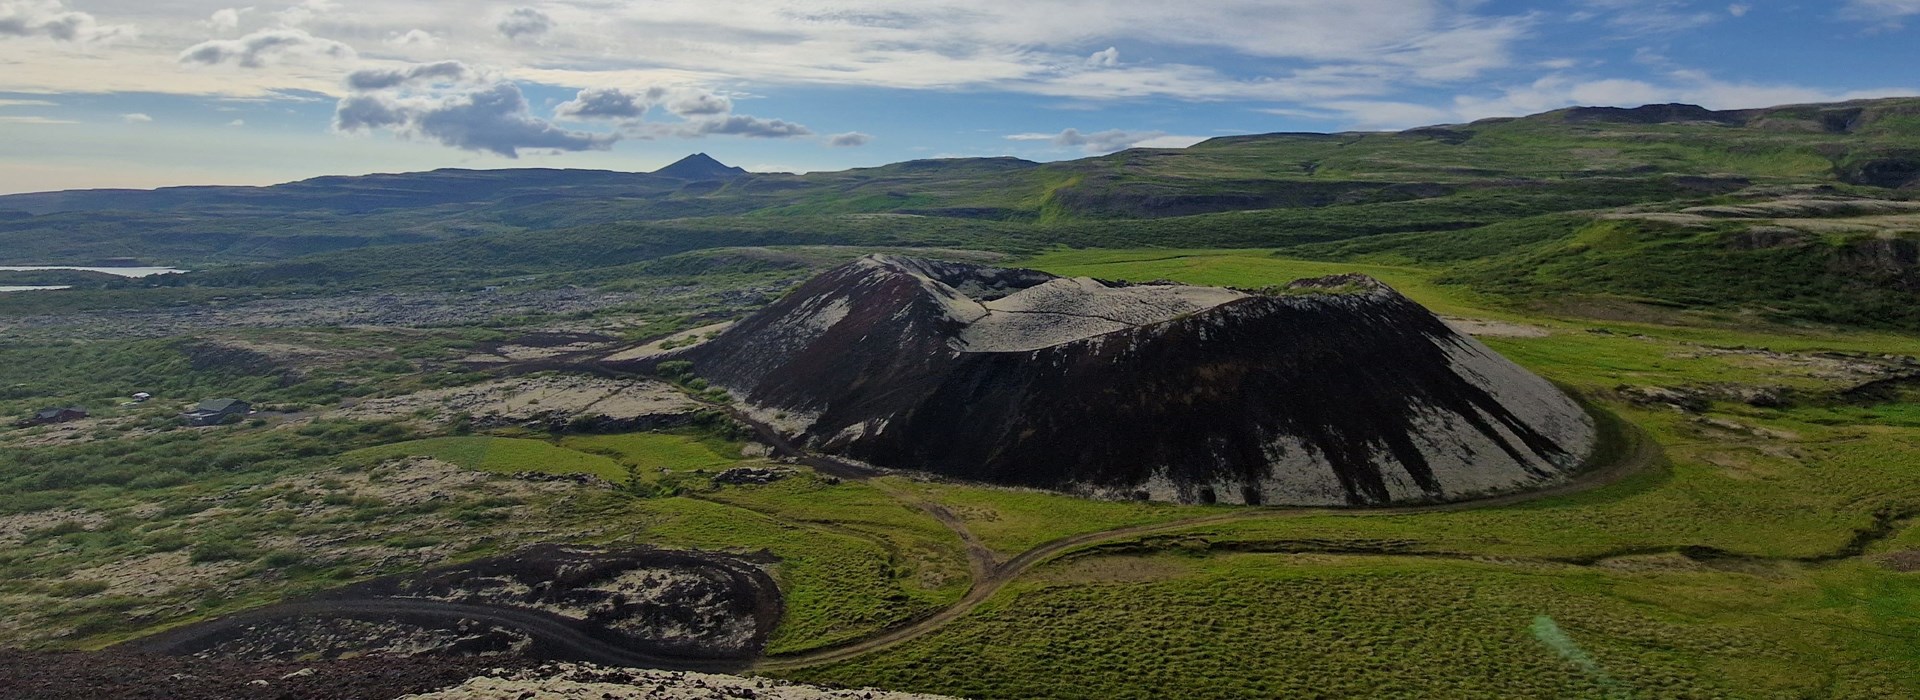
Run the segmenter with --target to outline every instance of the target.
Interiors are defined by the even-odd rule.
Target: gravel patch
[[[523,698],[599,700],[715,700],[751,698],[761,700],[951,700],[943,696],[891,692],[871,689],[839,690],[766,679],[702,673],[603,668],[588,665],[558,664],[531,669],[521,669],[477,676],[459,685],[434,692],[408,696],[405,700],[494,700],[500,698]]]
[[[88,530],[96,529],[108,522],[107,515],[91,511],[76,509],[62,508],[11,515],[0,516],[0,546],[20,545],[33,533],[61,526],[75,526]]]
[[[397,397],[368,400],[327,413],[328,417],[372,421],[423,417],[434,422],[449,422],[459,415],[471,416],[480,425],[516,425],[566,423],[582,420],[612,424],[637,423],[656,418],[667,423],[698,411],[701,407],[678,390],[661,382],[617,380],[582,376],[548,376],[507,379],[468,387],[434,390]]]
[[[1552,335],[1548,329],[1536,326],[1490,320],[1447,317],[1443,320],[1458,333],[1479,337],[1543,338]]]

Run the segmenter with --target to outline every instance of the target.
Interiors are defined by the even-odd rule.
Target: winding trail
[[[1613,422],[1615,446],[1593,466],[1567,482],[1542,489],[1453,503],[1357,510],[1307,507],[1243,507],[1235,511],[1079,534],[1043,543],[1004,561],[966,528],[965,522],[945,507],[897,485],[872,479],[884,471],[799,449],[774,431],[742,416],[782,456],[790,457],[829,475],[860,480],[934,517],[964,542],[973,573],[972,585],[959,600],[936,612],[851,642],[759,658],[692,658],[650,654],[589,636],[573,621],[548,613],[520,608],[466,604],[416,598],[383,598],[292,602],[230,615],[124,643],[128,649],[190,655],[221,634],[243,634],[252,625],[311,615],[373,619],[451,622],[478,620],[517,630],[534,639],[533,657],[598,663],[603,665],[717,672],[776,672],[836,663],[891,648],[930,635],[977,609],[1023,575],[1058,558],[1089,548],[1218,523],[1322,516],[1382,517],[1500,507],[1574,494],[1604,487],[1664,463],[1661,448],[1651,437],[1629,423]],[[1817,563],[1857,555],[1866,544],[1898,530],[1899,522],[1915,513],[1886,513],[1874,529],[1860,533],[1841,554],[1796,560]],[[1388,556],[1457,557],[1444,552],[1363,552]]]
[[[824,455],[800,448],[773,428],[760,422],[733,406],[707,403],[712,407],[724,410],[737,421],[753,429],[762,442],[770,446],[776,456],[785,457],[806,465],[821,473],[840,478],[859,480],[897,500],[921,510],[955,534],[965,547],[974,586],[995,576],[999,563],[997,554],[976,537],[967,527],[965,522],[944,505],[921,498],[907,490],[873,479],[885,473],[871,467]]]
[[[383,598],[292,602],[243,612],[126,643],[131,648],[166,653],[193,653],[212,636],[242,632],[251,625],[309,615],[444,621],[479,620],[518,630],[534,638],[536,656],[622,666],[726,672],[791,670],[844,661],[922,638],[969,614],[1020,577],[1042,565],[1083,548],[1225,522],[1317,516],[1376,517],[1465,510],[1510,505],[1602,488],[1663,462],[1660,446],[1638,428],[1596,412],[1596,419],[1611,425],[1614,445],[1572,480],[1541,489],[1453,503],[1364,509],[1312,507],[1241,507],[1231,512],[1083,533],[1046,542],[1005,560],[970,531],[965,521],[945,506],[899,485],[877,478],[889,472],[806,450],[735,406],[695,400],[726,413],[753,430],[775,455],[806,465],[825,475],[861,481],[937,520],[963,543],[971,574],[971,586],[960,599],[938,611],[857,640],[758,659],[672,657],[646,653],[591,637],[565,618],[524,608],[464,604],[417,598]],[[606,374],[631,375],[600,365],[595,368]]]
[[[943,507],[877,484],[872,484],[919,507],[955,531],[967,545],[974,574],[973,584],[960,600],[935,613],[859,640],[792,653],[767,656],[751,668],[755,671],[782,671],[835,663],[885,649],[931,634],[979,607],[1012,582],[1042,564],[1082,548],[1225,522],[1317,516],[1376,517],[1467,510],[1516,504],[1582,492],[1606,486],[1661,463],[1664,455],[1653,438],[1629,424],[1617,421],[1619,452],[1606,462],[1592,466],[1573,479],[1551,487],[1461,502],[1360,510],[1328,508],[1249,507],[1239,511],[1079,534],[1043,543],[1003,562],[967,530],[964,523]],[[769,439],[776,452],[832,474],[856,478],[875,475],[874,470],[798,449],[773,430],[736,413],[736,417]]]

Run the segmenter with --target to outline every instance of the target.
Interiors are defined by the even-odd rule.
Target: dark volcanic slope
[[[451,687],[477,675],[533,666],[533,661],[508,657],[363,657],[343,660],[273,663],[191,658],[115,650],[94,652],[40,652],[0,648],[0,696],[15,700],[231,700],[236,698],[320,700],[382,700]]]
[[[755,415],[819,449],[886,467],[924,470],[967,479],[1104,496],[1195,502],[1349,505],[1452,500],[1565,480],[1592,449],[1595,428],[1583,409],[1556,388],[1452,330],[1425,309],[1369,277],[1349,276],[1296,282],[1286,295],[1272,296],[1176,285],[1129,285],[898,257],[872,256],[830,271],[709,343],[681,352],[700,375],[743,396]]]
[[[758,565],[737,556],[643,548],[617,550],[540,544],[502,556],[400,576],[377,579],[293,601],[181,627],[125,643],[126,650],[254,661],[326,659],[368,655],[513,656],[663,668],[738,669],[759,656],[783,609],[777,585]]]

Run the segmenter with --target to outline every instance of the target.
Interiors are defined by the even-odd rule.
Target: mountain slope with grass
[[[1409,206],[1411,212],[1446,201],[1471,208],[1488,203],[1531,202],[1531,214],[1723,192],[1755,183],[1816,183],[1894,189],[1911,186],[1920,175],[1920,99],[1893,99],[1727,112],[1663,104],[1636,109],[1578,108],[1525,117],[1388,133],[1276,134],[1217,138],[1186,149],[1135,149],[1105,156],[1042,165],[1011,158],[928,159],[831,173],[753,175],[698,156],[652,174],[564,170],[437,171],[422,173],[320,178],[270,187],[190,187],[145,191],[78,191],[0,196],[0,237],[7,262],[124,254],[170,262],[257,261],[367,245],[402,244],[503,232],[546,230],[616,222],[722,216],[806,217],[884,214],[1044,225],[1080,221],[1177,219],[1226,212]],[[1483,223],[1409,214],[1406,230]]]
[[[1282,248],[1293,257],[1445,266],[1445,278],[1515,305],[1552,303],[1602,312],[1683,309],[1784,321],[1920,328],[1916,241],[1920,236],[1920,97],[1715,112],[1687,105],[1567,109],[1531,116],[1385,133],[1279,134],[1222,137],[1184,149],[1140,149],[1047,165],[1009,158],[927,160],[806,175],[743,173],[698,154],[654,174],[551,170],[456,171],[311,180],[272,187],[45,193],[1,198],[0,263],[86,262],[118,257],[190,266],[200,274],[160,280],[87,282],[69,297],[149,285],[255,290],[482,286],[535,278],[566,278],[705,249],[745,246],[835,245],[962,248],[1024,254],[1051,248],[1225,247]]]
[[[1442,279],[1515,304],[1593,310],[1643,308],[1692,310],[1778,322],[1795,321],[1912,330],[1920,325],[1920,202],[1848,195],[1826,186],[1788,189],[1757,188],[1702,203],[1676,204],[1530,218],[1466,231],[1420,233],[1293,247],[1281,254],[1320,260],[1439,266],[1449,271]]]

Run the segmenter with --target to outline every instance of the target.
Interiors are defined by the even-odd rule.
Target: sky
[[[273,183],[324,175],[458,168],[553,167],[648,171],[698,151],[757,172],[835,170],[923,158],[1008,155],[1046,162],[1134,147],[1181,147],[1227,134],[1392,129],[1535,113],[1567,106],[1684,102],[1725,109],[1920,94],[1920,0],[1724,1],[1664,0],[861,0],[528,0],[501,3],[441,0],[284,0],[246,5],[222,0],[0,0],[0,193],[78,188]]]

